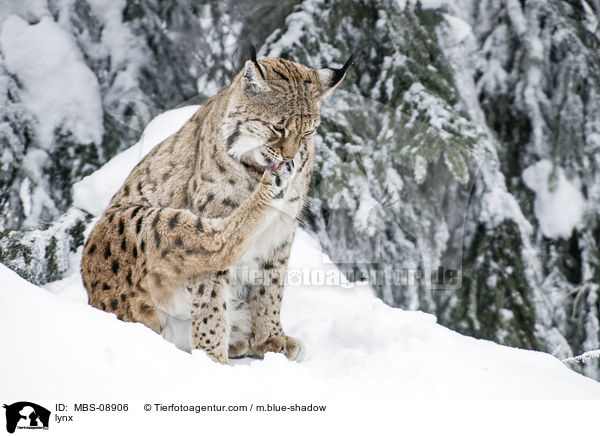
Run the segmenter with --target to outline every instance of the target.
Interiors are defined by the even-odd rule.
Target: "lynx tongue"
[[[279,162],[270,162],[267,167],[270,171],[274,171],[278,169],[281,163]]]

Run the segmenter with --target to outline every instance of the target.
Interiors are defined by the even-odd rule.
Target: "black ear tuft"
[[[317,74],[319,78],[320,82],[321,98],[323,98],[329,94],[334,88],[336,88],[345,76],[347,70],[354,62],[357,56],[357,51],[355,51],[344,64],[341,68],[336,69],[332,68],[325,68],[317,70]]]
[[[355,60],[357,57],[357,50],[355,50],[351,55],[344,65],[343,64],[342,70],[345,71],[349,68],[349,66],[353,65]]]
[[[254,63],[260,74],[262,79],[264,80],[266,79],[263,71],[261,66],[258,62],[256,56],[256,50],[253,44],[249,43],[250,60]]]
[[[333,72],[329,86],[331,87],[337,85],[341,81],[349,67],[354,64],[354,60],[356,59],[357,55],[357,51],[355,50],[348,59],[342,67],[338,69],[332,69]]]

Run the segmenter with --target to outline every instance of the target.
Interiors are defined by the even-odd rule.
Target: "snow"
[[[448,5],[449,1],[447,0],[422,0],[420,3],[424,9],[437,9],[442,8]]]
[[[138,55],[132,48],[132,42],[133,36],[122,21],[123,11],[126,5],[126,0],[112,0],[110,3],[102,0],[88,0],[91,9],[95,16],[101,20],[104,26],[102,30],[102,45],[106,46],[111,55],[111,62],[119,66],[132,63],[131,54]]]
[[[472,38],[473,36],[472,30],[470,25],[465,21],[455,16],[448,14],[444,14],[444,17],[450,28],[450,32],[452,33],[455,43],[459,43],[467,38]]]
[[[58,215],[58,211],[52,199],[43,185],[37,183],[29,185],[29,196],[22,198],[30,207],[27,217],[23,224],[25,228],[39,224],[38,220],[41,216],[44,220],[49,216],[54,216]],[[42,180],[42,169],[44,164],[48,159],[48,153],[44,150],[37,148],[31,148],[24,156],[22,169],[23,173],[27,175],[30,180]],[[49,215],[44,213],[49,211]]]
[[[549,160],[544,159],[527,168],[523,172],[523,180],[527,187],[536,193],[536,198],[534,204],[534,211],[543,235],[550,239],[569,238],[574,230],[581,222],[585,207],[585,202],[577,183],[567,180],[562,169],[557,166],[553,173],[553,165]]]
[[[29,22],[33,22],[37,21],[44,16],[51,16],[47,8],[47,0],[21,0],[17,1],[7,2],[5,1],[0,4],[0,29],[1,31],[2,24],[7,17],[14,14],[23,17]]]
[[[308,0],[303,2],[288,15],[285,20],[286,31],[282,33],[279,29],[270,35],[258,54],[260,56],[264,55],[267,57],[280,57],[282,52],[284,52],[296,45],[307,35],[311,35],[310,29],[319,27],[315,22],[314,13],[318,5],[322,3],[322,0]],[[330,51],[328,50],[318,53],[319,57],[312,57],[307,53],[309,64],[318,65],[313,61],[316,59],[325,60],[323,65],[330,64],[331,58],[326,60],[324,58],[332,55],[336,57],[341,57],[339,50],[334,47],[330,47]],[[264,53],[264,47],[269,47],[268,53]]]
[[[599,29],[598,23],[598,19],[595,14],[593,9],[591,8],[589,3],[584,0],[581,2],[585,12],[585,17],[584,24],[588,31],[594,33]]]
[[[417,183],[421,183],[424,181],[427,174],[427,162],[425,158],[420,155],[416,155],[415,157],[413,170],[414,174],[414,178]]]
[[[110,1],[98,0],[86,0],[93,14],[102,24],[101,43],[94,45],[92,49],[87,49],[98,59],[106,58],[110,59],[111,73],[114,77],[111,81],[111,87],[104,96],[105,108],[111,108],[111,115],[119,117],[119,111],[115,109],[122,105],[129,99],[134,97],[139,98],[138,89],[138,78],[140,66],[147,60],[148,54],[143,52],[137,37],[123,20],[123,16],[126,5],[126,0],[114,0]]]
[[[188,399],[275,401],[309,401],[316,404],[355,401],[367,398],[390,400],[435,399],[600,399],[600,384],[569,370],[556,358],[548,354],[511,348],[464,336],[438,325],[433,315],[393,308],[380,301],[367,286],[348,283],[321,250],[319,244],[300,229],[293,244],[282,312],[282,322],[287,333],[301,339],[307,347],[307,358],[300,363],[287,361],[283,355],[268,354],[264,360],[239,359],[224,367],[209,360],[202,351],[183,352],[141,324],[120,322],[114,315],[89,307],[78,271],[80,251],[71,259],[71,274],[64,279],[41,288],[29,283],[4,266],[0,265],[0,326],[3,355],[12,357],[0,362],[0,374],[12,374],[0,379],[0,391],[9,398],[83,398],[87,400],[113,398],[155,398],[162,395],[169,398]],[[192,106],[166,112],[148,125],[140,142],[76,185],[76,197],[81,207],[95,214],[99,213],[128,172],[152,147],[180,127],[198,108]],[[319,277],[337,275],[337,280],[315,280],[315,271]]]
[[[113,315],[91,308],[82,297],[76,302],[62,298],[29,283],[4,266],[0,266],[0,281],[4,284],[0,296],[0,326],[3,354],[12,358],[1,360],[0,373],[13,375],[0,379],[0,390],[6,397],[41,398],[146,398],[166,393],[179,399],[194,398],[201,392],[202,398],[221,399],[228,393],[260,400],[298,401],[303,398],[318,402],[377,396],[399,399],[471,399],[476,398],[553,399],[600,399],[600,384],[570,371],[557,359],[544,353],[515,349],[460,335],[437,324],[433,315],[391,308],[377,299],[366,286],[349,287],[304,285],[287,286],[282,311],[282,323],[289,334],[302,339],[308,350],[307,358],[301,363],[289,362],[281,355],[269,354],[263,361],[245,358],[224,366],[214,363],[199,351],[189,354],[178,349],[141,324],[120,322]],[[294,242],[290,263],[291,270],[332,268],[308,234],[300,230]],[[62,293],[83,297],[85,293],[77,274],[62,282]]]
[[[26,218],[30,215],[32,205],[31,190],[30,181],[27,177],[23,179],[19,192],[19,196],[21,201],[23,205],[23,212]]]
[[[4,21],[0,35],[0,48],[5,58],[7,69],[18,77],[24,88],[22,95],[23,102],[37,118],[36,130],[41,148],[48,149],[52,146],[55,130],[62,128],[73,133],[75,142],[83,144],[102,142],[103,124],[101,100],[98,83],[94,73],[86,66],[82,55],[72,37],[49,17],[43,17],[39,23],[31,25],[18,16],[11,15]]]
[[[369,224],[369,219],[370,215],[373,209],[379,206],[379,202],[373,198],[369,191],[368,187],[369,186],[365,185],[361,192],[359,206],[355,213],[356,224],[357,228],[367,231],[371,235],[375,234],[376,228]]]

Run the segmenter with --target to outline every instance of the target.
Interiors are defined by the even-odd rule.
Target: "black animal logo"
[[[9,405],[2,405],[6,410],[6,428],[9,433],[13,433],[19,423],[19,427],[48,428],[50,416],[51,412],[43,407],[34,403],[22,401]]]

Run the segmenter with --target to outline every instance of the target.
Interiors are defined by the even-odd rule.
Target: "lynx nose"
[[[301,137],[294,135],[290,134],[279,146],[279,151],[282,157],[286,162],[294,158],[300,147],[301,143]]]

